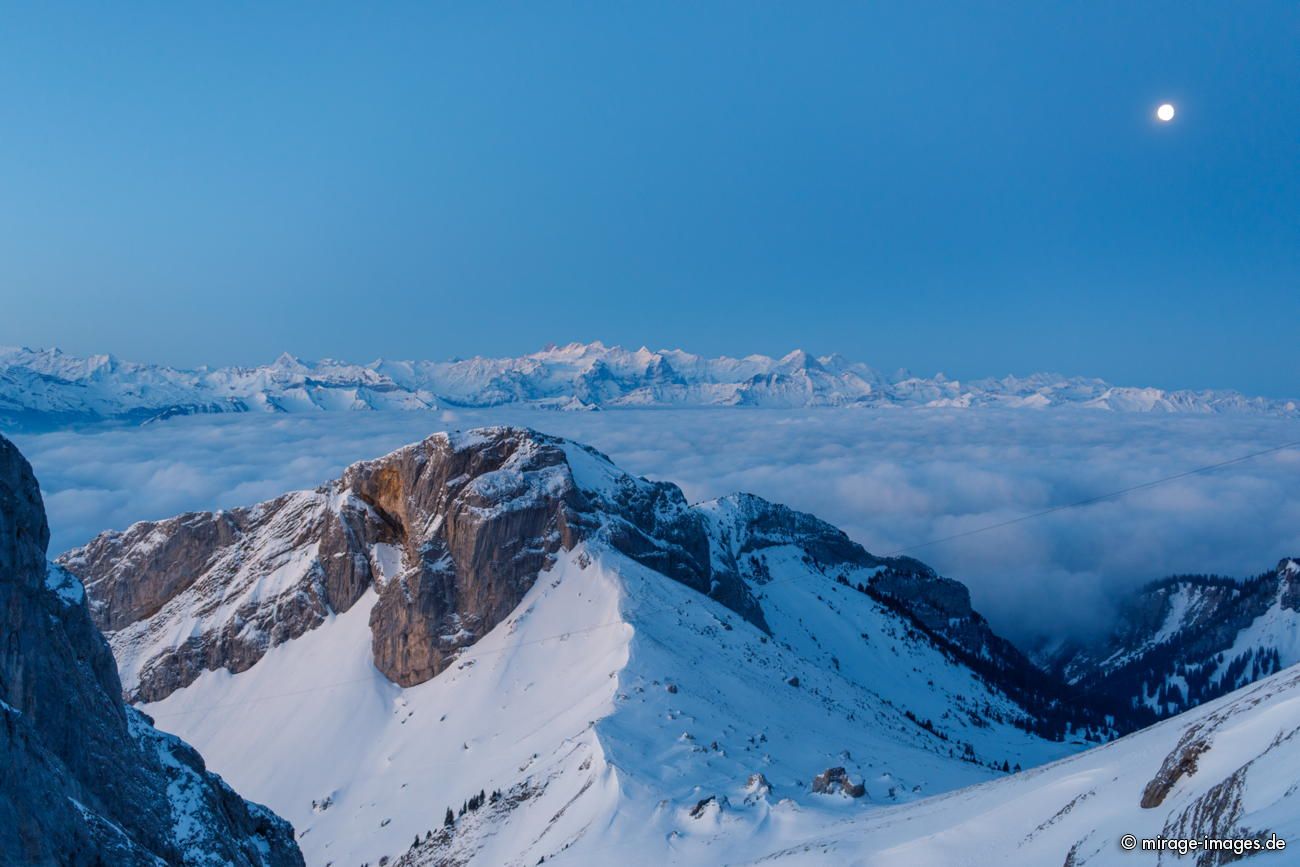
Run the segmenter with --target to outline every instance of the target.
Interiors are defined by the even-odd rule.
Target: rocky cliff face
[[[714,598],[761,626],[763,615],[740,575],[712,563],[707,525],[674,485],[632,478],[592,449],[527,430],[499,427],[465,434],[434,436],[379,459],[350,466],[341,479],[315,490],[290,494],[253,507],[134,525],[123,533],[106,533],[58,561],[86,582],[96,620],[111,637],[130,697],[153,702],[190,683],[205,669],[246,670],[270,648],[320,625],[330,614],[346,611],[370,588],[379,595],[370,617],[375,665],[393,681],[406,687],[433,678],[456,654],[505,619],[557,553],[583,540],[600,540],[649,567]]]
[[[48,531],[38,486],[28,464],[9,441],[0,437],[0,851],[7,862],[146,865],[171,864],[302,865],[291,827],[265,808],[244,801],[217,777],[207,772],[199,755],[179,740],[155,730],[146,716],[122,704],[119,678],[108,646],[91,621],[80,583],[44,560]]]
[[[334,483],[230,512],[188,515],[105,534],[58,559],[60,564],[85,580],[96,619],[110,636],[130,698],[158,702],[208,670],[246,671],[269,649],[313,629],[373,591],[377,596],[369,616],[374,665],[402,687],[426,682],[448,667],[461,652],[507,618],[558,554],[582,543],[602,544],[724,605],[766,631],[767,621],[760,600],[772,578],[767,557],[798,549],[806,569],[871,597],[902,615],[909,626],[1026,706],[1046,728],[1058,729],[1066,703],[1053,684],[973,611],[966,587],[909,558],[876,558],[825,521],[743,493],[691,507],[676,486],[631,477],[593,449],[526,429],[495,428],[456,434],[439,434],[373,461],[354,464]]]
[[[1116,628],[1093,643],[1063,646],[1044,662],[1048,668],[1079,687],[1094,703],[1138,725],[1179,713],[1300,662],[1300,561],[1285,558],[1274,570],[1244,581],[1216,576],[1176,576],[1150,584],[1125,602]]]
[[[712,568],[704,525],[675,485],[640,480],[621,472],[595,450],[526,430],[498,428],[457,437],[435,436],[380,459],[351,466],[338,485],[372,509],[383,529],[382,542],[400,548],[399,572],[377,579],[379,598],[371,616],[376,665],[397,684],[409,686],[432,678],[463,648],[506,618],[559,550],[571,550],[579,541],[599,538],[641,563],[716,599],[759,624],[763,614],[737,576]],[[357,534],[352,538],[361,545],[373,545],[380,537]]]

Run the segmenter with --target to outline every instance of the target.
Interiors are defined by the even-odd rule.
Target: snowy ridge
[[[613,551],[582,547],[566,554],[535,585],[513,615],[463,654],[454,666],[424,684],[402,690],[379,675],[371,661],[366,621],[374,596],[301,637],[275,648],[244,673],[211,672],[144,710],[200,747],[213,769],[291,818],[309,864],[375,862],[387,855],[400,864],[584,864],[617,853],[621,863],[716,863],[717,852],[758,854],[781,845],[792,831],[993,777],[1001,766],[1032,766],[1078,747],[1040,740],[1012,723],[1025,712],[908,629],[885,607],[832,581],[813,586],[797,553],[770,557],[775,579],[763,595],[773,638],[722,606]],[[815,776],[839,766],[864,795],[813,792]],[[456,811],[481,790],[490,800],[444,827],[445,808]]]
[[[527,589],[560,549],[570,549],[581,539],[601,539],[763,625],[761,611],[739,575],[711,569],[704,523],[675,485],[633,478],[587,447],[525,429],[500,427],[434,435],[376,460],[355,463],[337,481],[248,507],[135,524],[122,533],[108,532],[59,558],[59,564],[86,582],[96,620],[116,650],[126,692],[134,700],[157,700],[214,667],[243,671],[274,646],[318,626],[330,612],[348,611],[370,587],[381,597],[371,618],[377,662],[394,681],[410,686],[428,679],[513,610]]]
[[[774,407],[849,406],[977,407],[990,406],[1037,408],[1070,405],[1125,412],[1159,412],[1300,414],[1300,402],[1244,396],[1236,392],[1119,387],[1098,379],[1044,373],[964,382],[937,375],[925,378],[901,371],[891,376],[835,355],[815,357],[799,349],[780,358],[758,355],[709,358],[677,350],[627,350],[597,342],[554,347],[516,358],[476,358],[448,361],[377,361],[360,365],[329,359],[307,362],[285,354],[268,366],[183,369],[122,361],[105,354],[82,359],[54,349],[0,348],[0,425],[36,427],[108,419],[146,421],[196,413],[421,410],[439,405],[486,406],[518,403],[563,410],[663,406],[751,406]]]

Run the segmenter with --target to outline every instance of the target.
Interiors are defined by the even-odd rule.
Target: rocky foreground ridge
[[[82,587],[75,578],[45,561],[48,530],[39,489],[30,467],[12,444],[0,437],[0,860],[4,863],[112,865],[217,864],[286,867],[303,864],[291,826],[264,807],[244,801],[218,777],[206,771],[202,758],[181,740],[155,730],[148,717],[122,703],[119,678],[110,649],[91,621]]]

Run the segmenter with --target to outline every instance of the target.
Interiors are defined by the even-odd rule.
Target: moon
[[[1175,117],[1175,109],[1173,105],[1169,103],[1162,103],[1156,110],[1156,117],[1162,122],[1169,122]]]

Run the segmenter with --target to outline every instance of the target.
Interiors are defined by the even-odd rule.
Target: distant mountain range
[[[708,358],[678,350],[627,350],[595,342],[554,347],[516,358],[475,358],[446,361],[378,361],[358,365],[330,359],[305,361],[286,354],[265,366],[183,369],[124,361],[108,355],[76,357],[55,349],[0,348],[0,427],[29,429],[106,420],[153,421],[180,415],[239,412],[303,412],[357,410],[425,410],[443,406],[482,407],[515,404],[566,410],[649,407],[729,406],[782,408],[832,406],[889,407],[1037,407],[1078,406],[1115,411],[1300,415],[1300,400],[1253,397],[1222,390],[1172,390],[1116,386],[1100,379],[1049,374],[960,381],[943,376],[917,377],[903,370],[890,375],[835,355],[815,357],[799,349],[780,358],[758,355]]]

